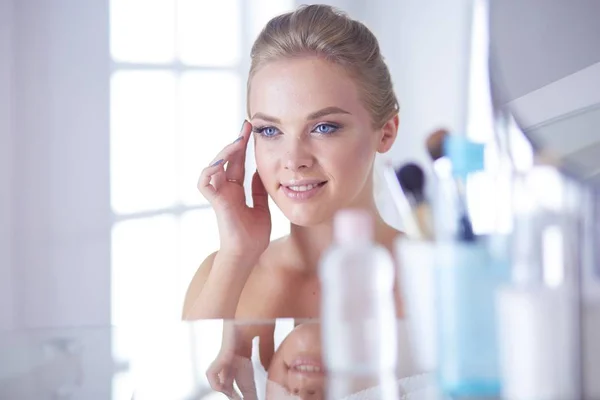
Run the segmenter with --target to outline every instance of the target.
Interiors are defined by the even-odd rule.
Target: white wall
[[[424,142],[427,135],[442,125],[459,131],[465,128],[466,116],[467,77],[469,36],[469,0],[440,1],[436,0],[369,0],[369,7],[365,7],[365,21],[377,36],[383,53],[390,69],[395,88],[400,104],[400,123],[399,136],[390,153],[390,158],[397,164],[411,160],[416,161],[425,167],[430,163]]]
[[[25,327],[63,326],[110,323],[110,230],[109,187],[109,125],[108,0],[57,0],[50,2],[42,0],[19,0],[14,3],[15,97],[15,222],[14,283],[16,307],[15,312],[18,324]]]
[[[3,62],[0,62],[0,330],[13,328],[13,300],[12,285],[13,281],[12,274],[13,265],[12,260],[12,214],[13,182],[12,178],[13,172],[13,133],[12,129],[13,89],[11,77],[13,64],[12,51],[13,24],[12,11],[12,0],[0,0],[0,58]]]

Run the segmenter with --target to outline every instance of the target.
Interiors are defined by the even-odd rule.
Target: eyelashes
[[[276,128],[272,126],[262,126],[264,127],[258,126],[252,126],[252,131],[258,134],[263,137],[270,138],[274,137],[280,133],[279,129]]]
[[[320,136],[329,136],[335,133],[342,128],[341,125],[333,123],[320,123],[315,126],[311,131],[311,133],[314,133]],[[279,129],[273,126],[253,126],[252,131],[265,138],[270,139],[275,138],[281,135],[282,133]]]
[[[335,132],[340,128],[339,125],[334,124],[330,123],[321,123],[316,126],[312,131],[322,135],[330,135]]]

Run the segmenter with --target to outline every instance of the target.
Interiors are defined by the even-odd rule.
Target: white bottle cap
[[[366,210],[356,209],[345,209],[337,212],[334,219],[334,239],[337,244],[349,244],[368,243],[372,241],[373,237],[373,220],[371,216]]]

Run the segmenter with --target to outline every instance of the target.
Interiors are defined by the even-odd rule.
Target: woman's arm
[[[185,298],[182,316],[182,320],[212,319],[210,318],[227,319],[234,318],[240,296],[256,260],[248,260],[228,258],[216,252],[208,256],[198,269],[189,286]]]
[[[185,299],[182,316],[183,320],[208,319],[212,318],[227,319],[235,317],[238,302],[247,279],[262,253],[266,250],[270,242],[271,220],[268,204],[268,194],[257,171],[252,178],[252,190],[253,208],[247,205],[244,187],[245,169],[245,157],[248,141],[251,135],[251,124],[245,120],[239,137],[224,148],[202,172],[198,182],[198,189],[210,203],[216,214],[219,234],[220,248],[219,252],[211,254],[201,265],[190,283]]]

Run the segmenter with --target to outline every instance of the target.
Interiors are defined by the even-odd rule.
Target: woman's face
[[[376,151],[387,151],[392,145],[397,130],[397,117],[380,129],[374,129],[371,116],[360,99],[358,90],[354,82],[344,69],[339,66],[316,57],[304,57],[267,63],[256,72],[251,81],[249,97],[249,110],[255,138],[255,153],[258,172],[270,196],[292,223],[303,226],[315,225],[331,219],[336,211],[344,207],[367,205],[372,201],[372,168]]]
[[[298,326],[289,334],[281,344],[274,355],[268,370],[268,380],[280,386],[267,385],[267,399],[278,398],[275,394],[278,388],[282,388],[288,393],[302,399],[320,400],[325,398],[324,392],[325,388],[325,378],[321,354],[320,324],[315,323],[306,323]]]

